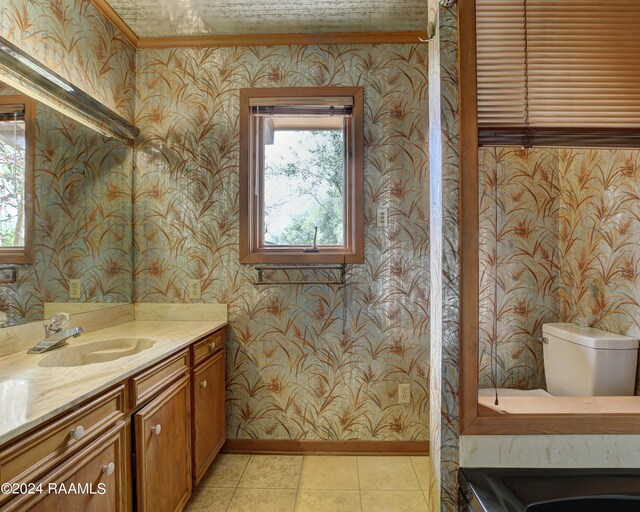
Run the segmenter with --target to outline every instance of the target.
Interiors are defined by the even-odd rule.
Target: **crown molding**
[[[421,41],[420,37],[426,34],[422,32],[364,32],[360,33],[295,34],[275,34],[253,35],[223,36],[174,37],[152,38],[140,38],[136,48],[145,49],[199,47],[227,47],[250,46],[301,45],[336,44],[398,44],[417,43]]]
[[[92,0],[93,4],[125,37],[134,47],[137,47],[140,39],[137,35],[121,17],[116,12],[107,2],[106,0]]]

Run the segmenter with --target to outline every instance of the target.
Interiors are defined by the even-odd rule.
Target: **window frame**
[[[0,264],[30,264],[34,262],[34,157],[35,135],[35,105],[32,99],[23,95],[0,95],[0,105],[11,104],[23,104],[25,108],[25,179],[24,188],[25,246],[14,246],[0,247]]]
[[[241,264],[273,263],[298,264],[364,263],[364,103],[362,87],[317,87],[294,88],[256,88],[240,89],[240,237],[239,258]],[[283,246],[265,247],[260,244],[261,239],[263,200],[264,196],[259,182],[256,178],[256,163],[260,158],[251,142],[251,134],[257,127],[251,125],[255,120],[251,113],[250,100],[254,98],[306,98],[309,97],[353,97],[353,108],[348,130],[352,140],[344,142],[352,153],[346,162],[345,175],[344,202],[345,206],[344,217],[345,235],[344,246],[322,246],[319,252],[302,252],[310,246]]]

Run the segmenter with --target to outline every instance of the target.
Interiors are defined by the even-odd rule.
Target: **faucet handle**
[[[50,324],[50,329],[55,332],[59,332],[67,326],[69,325],[71,318],[69,314],[65,312],[56,312],[51,319]]]
[[[45,338],[50,336],[50,335],[58,333],[62,331],[62,329],[54,326],[50,323],[48,324],[43,324],[43,325],[45,332]]]

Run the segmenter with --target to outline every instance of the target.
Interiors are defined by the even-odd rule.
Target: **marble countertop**
[[[69,340],[69,346],[44,354],[28,354],[22,352],[0,357],[0,445],[22,434],[135,374],[187,346],[196,340],[226,325],[226,321],[132,321],[84,334],[77,338]],[[111,361],[72,367],[45,367],[38,364],[49,354],[62,351],[72,347],[102,340],[134,337],[155,339],[153,346],[141,352]]]

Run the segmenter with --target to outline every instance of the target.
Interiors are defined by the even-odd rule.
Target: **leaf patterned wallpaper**
[[[544,374],[541,344],[538,340],[543,323],[559,321],[588,325],[608,331],[640,337],[640,152],[635,150],[591,149],[557,149],[481,148],[480,153],[481,302],[480,323],[480,383],[482,387],[492,387],[495,379],[500,386],[522,389],[544,388]],[[495,181],[498,186],[497,227],[496,223]],[[492,364],[492,351],[497,348],[497,365]],[[497,305],[494,301],[494,286],[497,275]],[[493,329],[497,319],[497,334]]]
[[[11,285],[0,285],[0,316],[6,316],[7,323],[18,323],[43,319],[44,302],[68,302],[68,279],[81,279],[83,283],[82,302],[130,302],[132,285],[132,256],[131,252],[132,206],[131,198],[133,149],[114,139],[104,137],[42,104],[37,104],[34,161],[34,186],[35,263],[31,265],[18,265],[18,281]],[[16,94],[15,90],[0,85],[0,94]]]
[[[185,302],[188,278],[202,279],[203,300],[229,304],[230,336],[228,343],[228,438],[428,440],[429,224],[427,130],[427,45],[327,45],[207,49],[139,50],[136,121],[143,133],[136,153],[135,196],[135,300],[142,302]],[[364,86],[365,95],[365,264],[350,267],[346,286],[254,286],[256,270],[238,263],[238,113],[239,87],[327,86]],[[412,405],[397,405],[397,384],[411,383]],[[390,227],[384,230],[374,227],[377,206],[389,207]]]
[[[118,30],[94,5],[91,0],[7,0],[0,3],[0,34],[67,80],[128,120],[133,120],[135,92],[135,49]]]
[[[479,369],[482,387],[494,386],[494,378],[499,387],[526,389],[545,388],[541,343],[539,341],[542,324],[558,320],[559,292],[559,253],[558,218],[559,213],[558,150],[536,148],[530,151],[511,148],[481,148],[479,157],[480,223],[480,364]],[[498,364],[492,363],[497,348]],[[496,184],[497,188],[497,211],[496,206]]]
[[[459,491],[458,477],[459,461],[460,404],[459,400],[460,382],[460,231],[459,227],[460,201],[460,155],[459,94],[458,15],[456,2],[446,8],[440,0],[428,0],[429,16],[436,28],[434,38],[429,41],[428,76],[429,80],[430,232],[431,311],[430,334],[430,443],[429,448],[430,476],[429,503],[431,511],[458,511]]]

